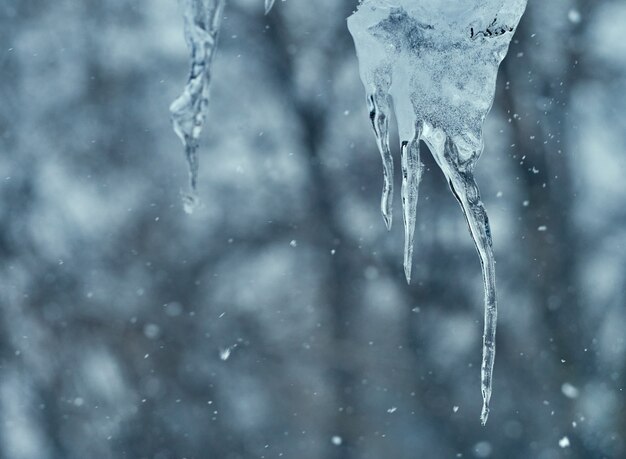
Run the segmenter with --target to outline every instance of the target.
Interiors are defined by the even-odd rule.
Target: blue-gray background
[[[501,71],[495,106],[486,124],[486,151],[476,171],[492,224],[498,272],[500,315],[492,413],[487,428],[479,426],[482,286],[478,259],[460,211],[429,154],[420,200],[413,285],[403,280],[401,221],[388,234],[378,211],[382,169],[369,123],[354,50],[344,22],[357,2],[338,0],[280,0],[266,18],[261,0],[229,0],[214,69],[212,103],[201,145],[200,195],[204,206],[191,217],[184,214],[179,197],[188,180],[180,143],[171,130],[167,106],[182,90],[188,66],[179,7],[175,0],[2,0],[0,10],[0,457],[9,459],[86,458],[344,459],[473,458],[626,458],[625,362],[626,175],[626,1],[532,0]]]

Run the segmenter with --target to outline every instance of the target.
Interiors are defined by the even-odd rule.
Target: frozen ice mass
[[[406,278],[410,283],[419,185],[424,168],[420,160],[420,140],[424,141],[445,176],[454,195],[462,207],[479,254],[483,274],[485,297],[485,316],[481,378],[483,405],[481,420],[483,424],[487,422],[492,386],[497,313],[494,258],[489,223],[473,173],[475,166],[483,151],[483,123],[493,103],[498,67],[506,55],[512,37],[526,7],[526,0],[442,0],[435,2],[424,0],[364,0],[347,22],[356,47],[362,81],[365,87],[370,116],[383,164],[384,180],[381,204],[383,217],[388,228],[392,223],[393,177],[394,168],[389,136],[389,120],[393,112],[397,120],[401,153],[402,187],[401,191],[405,237],[404,263]]]

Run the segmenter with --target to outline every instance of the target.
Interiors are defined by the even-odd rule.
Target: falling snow
[[[564,395],[568,398],[573,399],[578,398],[579,394],[579,392],[578,388],[567,382],[562,385],[561,390]]]
[[[228,360],[230,358],[232,350],[232,347],[228,347],[226,348],[220,349],[219,353],[220,357],[221,360],[224,361]]]

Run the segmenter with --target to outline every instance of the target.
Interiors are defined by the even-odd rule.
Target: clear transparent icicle
[[[190,182],[190,191],[182,197],[186,213],[192,213],[198,203],[197,190],[198,160],[198,140],[203,127],[209,103],[209,94],[211,78],[211,64],[216,51],[225,0],[181,0],[184,9],[185,29],[185,38],[190,51],[191,61],[191,67],[188,81],[182,94],[171,104],[170,109],[173,126],[176,133],[183,143],[189,168]]]
[[[498,67],[506,55],[513,34],[525,9],[527,0],[364,0],[347,22],[358,53],[361,78],[365,87],[372,123],[383,162],[384,180],[381,208],[387,227],[392,226],[393,162],[389,146],[388,122],[392,103],[398,124],[402,159],[402,199],[405,230],[405,275],[410,282],[418,191],[423,168],[420,162],[419,141],[424,140],[446,178],[465,215],[480,258],[485,290],[485,319],[481,373],[483,404],[481,419],[483,425],[487,420],[492,387],[497,309],[496,304],[495,271],[489,223],[473,174],[476,163],[483,151],[483,123],[493,103]]]
[[[384,179],[381,203],[381,210],[386,226],[390,231],[392,224],[393,179],[394,171],[394,166],[389,144],[389,134],[388,130],[389,108],[387,94],[380,91],[375,91],[367,96],[370,110],[370,117],[377,141],[383,164],[383,175]]]
[[[275,0],[265,0],[265,14],[268,14],[272,8],[275,2]]]

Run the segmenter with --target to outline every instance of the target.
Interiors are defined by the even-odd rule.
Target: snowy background
[[[486,125],[486,150],[476,172],[491,219],[497,262],[500,308],[494,392],[489,423],[481,428],[479,375],[483,301],[479,262],[460,210],[429,153],[420,198],[413,284],[407,287],[402,270],[402,224],[387,233],[379,211],[381,165],[369,121],[353,45],[344,21],[357,2],[340,0],[286,0],[264,17],[262,0],[230,0],[215,62],[212,104],[202,140],[199,192],[204,205],[191,217],[183,212],[179,193],[188,186],[181,144],[170,128],[168,106],[183,88],[188,68],[180,11],[174,0],[3,0],[0,4],[0,426],[0,457],[9,459],[86,458],[344,459],[475,458],[626,458],[626,307],[626,40],[626,1],[531,0],[500,75],[496,103]]]

